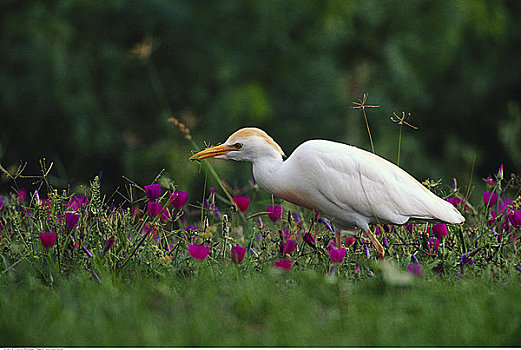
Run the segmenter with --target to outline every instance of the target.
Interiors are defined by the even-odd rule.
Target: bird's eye
[[[233,146],[234,148],[238,150],[242,148],[242,144],[240,143],[235,143]]]

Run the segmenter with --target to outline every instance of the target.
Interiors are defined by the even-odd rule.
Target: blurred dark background
[[[447,187],[455,176],[462,187],[466,185],[473,168],[474,184],[481,186],[481,179],[496,172],[502,162],[507,174],[521,171],[521,2],[516,0],[428,1],[413,0],[399,1],[366,0],[362,1],[256,1],[232,0],[211,2],[163,0],[144,1],[94,0],[30,1],[2,0],[0,40],[0,164],[13,172],[18,164],[28,162],[25,174],[38,174],[40,158],[54,162],[52,181],[58,186],[86,183],[103,170],[103,185],[109,190],[121,183],[123,174],[141,185],[150,183],[161,169],[183,189],[197,192],[205,178],[198,166],[187,161],[193,146],[166,120],[173,115],[188,126],[197,144],[223,142],[235,129],[251,125],[265,129],[289,155],[300,142],[312,138],[332,139],[371,150],[361,111],[350,108],[366,91],[368,104],[381,106],[367,111],[376,153],[396,163],[400,127],[389,120],[392,113],[411,112],[409,122],[419,130],[404,127],[400,165],[419,179],[442,179]],[[243,187],[250,181],[250,165],[212,161],[220,173],[232,186]],[[11,186],[3,175],[2,191]]]

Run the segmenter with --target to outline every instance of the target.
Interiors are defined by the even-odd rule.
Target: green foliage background
[[[476,156],[475,178],[488,176],[504,162],[506,173],[521,171],[520,49],[521,45],[521,2],[504,0],[311,1],[214,1],[151,0],[147,1],[99,0],[28,1],[3,0],[0,4],[1,21],[0,40],[0,163],[7,168],[26,160],[35,170],[41,156],[55,162],[56,184],[85,183],[103,169],[104,186],[116,186],[123,174],[139,183],[149,183],[162,168],[186,190],[201,184],[198,168],[188,164],[191,147],[166,120],[171,116],[178,117],[191,128],[195,141],[222,142],[232,132],[243,126],[259,126],[275,138],[288,155],[303,139],[327,138],[371,149],[360,112],[352,109],[352,102],[369,92],[368,104],[380,104],[380,108],[367,111],[377,153],[396,162],[398,129],[389,119],[393,112],[412,112],[411,123],[420,130],[404,129],[401,166],[418,178],[443,178],[447,184],[453,176],[466,183]],[[228,180],[244,185],[249,179],[249,167],[215,162]],[[154,45],[149,59],[140,59],[129,52],[149,37]]]

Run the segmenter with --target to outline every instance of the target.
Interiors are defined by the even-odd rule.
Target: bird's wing
[[[437,220],[449,222],[460,222],[461,214],[449,203],[436,196],[403,170],[386,160],[358,148],[339,143],[321,140],[311,140],[298,147],[286,162],[291,163],[291,168],[299,169],[298,173],[306,179],[302,182],[308,189],[308,195],[314,203],[309,204],[340,221],[344,215],[346,225],[353,222],[358,226],[363,225],[363,220],[367,223],[377,221],[402,224],[411,218],[426,220]]]

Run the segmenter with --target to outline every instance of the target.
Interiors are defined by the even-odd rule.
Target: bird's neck
[[[274,194],[278,192],[281,181],[280,181],[283,174],[283,168],[284,162],[282,157],[270,157],[256,160],[252,162],[253,166],[253,174],[256,181],[259,185],[267,191]]]

